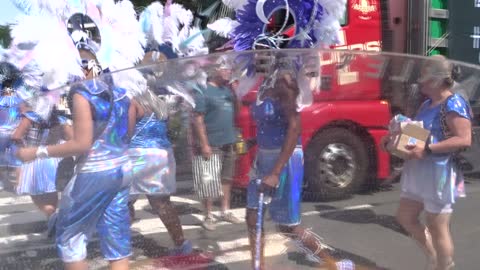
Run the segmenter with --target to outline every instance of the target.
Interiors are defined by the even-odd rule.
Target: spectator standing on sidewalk
[[[215,220],[212,214],[213,203],[214,199],[221,199],[221,213],[220,220],[236,224],[241,222],[230,211],[230,202],[231,186],[235,170],[235,164],[236,158],[234,148],[236,140],[236,129],[234,124],[235,114],[238,109],[236,97],[229,85],[232,71],[225,58],[220,58],[212,69],[206,87],[195,89],[195,108],[193,114],[194,155],[192,163],[193,170],[194,188],[198,197],[203,200],[205,208],[205,218],[202,225],[206,230],[215,230]]]
[[[455,162],[454,153],[469,146],[471,142],[471,111],[467,101],[459,95],[452,93],[453,80],[451,76],[451,64],[442,56],[434,56],[425,62],[422,68],[420,82],[420,90],[427,98],[418,111],[414,120],[423,122],[425,128],[431,131],[431,135],[425,147],[412,146],[408,148],[410,158],[406,161],[402,172],[401,183],[402,192],[399,206],[396,216],[398,221],[409,234],[416,240],[427,255],[429,265],[427,269],[444,270],[453,269],[453,244],[449,227],[451,216],[456,198],[465,196],[462,172]],[[426,223],[422,224],[419,219],[420,214],[425,211]],[[388,139],[383,139],[386,144]]]

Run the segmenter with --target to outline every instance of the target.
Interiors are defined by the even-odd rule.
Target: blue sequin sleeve
[[[471,120],[470,107],[468,103],[464,98],[457,94],[453,94],[455,95],[449,99],[446,105],[446,109],[447,113],[451,112],[455,113],[461,117]]]
[[[71,122],[73,121],[64,116],[58,116],[58,121],[60,125],[70,125],[74,124]]]
[[[38,114],[33,111],[28,111],[23,114],[24,117],[32,121],[32,122],[39,123],[39,124],[45,121],[38,115]]]

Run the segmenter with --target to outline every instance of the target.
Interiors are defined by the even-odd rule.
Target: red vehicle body
[[[354,192],[370,177],[382,179],[387,178],[390,173],[390,157],[378,147],[381,137],[387,134],[386,128],[391,117],[389,103],[383,100],[381,95],[381,84],[379,80],[372,78],[357,78],[366,74],[365,65],[361,60],[352,61],[346,68],[338,69],[338,65],[341,61],[340,54],[330,53],[321,54],[321,63],[322,75],[323,86],[322,90],[315,94],[313,105],[301,111],[302,131],[302,142],[305,152],[305,183],[312,194],[324,198],[339,198]],[[380,2],[376,1],[348,1],[346,19],[340,35],[341,42],[335,49],[380,51],[381,37],[381,25]],[[250,114],[250,105],[255,99],[256,91],[252,91],[243,100],[243,106],[236,122],[242,130],[243,138],[255,138],[255,124]],[[238,188],[245,188],[250,180],[248,174],[255,157],[255,149],[251,149],[248,153],[240,157],[237,163],[237,171],[234,186]],[[326,158],[325,164],[317,164]]]

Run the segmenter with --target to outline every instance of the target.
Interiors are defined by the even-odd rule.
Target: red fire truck
[[[342,67],[341,63],[346,61],[345,57],[330,53],[324,53],[321,60],[322,72],[322,88],[314,97],[314,104],[301,112],[302,128],[302,141],[305,152],[305,185],[304,194],[314,199],[327,200],[343,198],[355,193],[368,183],[377,183],[389,177],[391,172],[391,157],[379,148],[380,139],[387,133],[387,125],[393,114],[402,111],[408,86],[415,78],[402,78],[385,83],[381,78],[367,77],[357,78],[370,71],[365,70],[369,65],[354,57],[346,66]],[[424,55],[436,53],[448,54],[448,35],[447,28],[449,16],[448,5],[439,0],[347,0],[347,7],[340,36],[340,44],[334,48],[340,50],[389,51]],[[249,111],[250,104],[255,101],[255,91],[251,91],[243,100],[244,105],[237,120],[245,139],[255,138],[255,125]],[[249,181],[248,173],[255,157],[255,150],[251,148],[248,153],[240,157],[237,164],[237,172],[234,184],[235,188],[244,189]],[[389,61],[388,78],[403,71],[405,63],[398,61]]]

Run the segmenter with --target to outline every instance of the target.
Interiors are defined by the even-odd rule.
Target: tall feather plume
[[[32,61],[35,61],[44,74],[44,86],[50,89],[59,87],[65,85],[72,76],[83,77],[83,73],[80,67],[80,57],[64,25],[56,18],[52,16],[36,15],[21,17],[17,24],[12,27],[12,47],[23,57],[17,61],[20,69],[27,65]]]
[[[12,3],[21,11],[26,14],[31,14],[37,11],[38,9],[38,5],[37,1],[27,0],[11,0]]]
[[[227,6],[235,10],[242,10],[245,5],[247,4],[248,0],[222,0],[223,3]]]
[[[207,25],[208,28],[216,33],[221,36],[226,38],[230,38],[230,36],[233,31],[239,24],[238,22],[228,17],[223,18],[219,19],[212,23]]]
[[[347,0],[319,0],[319,4],[329,13],[329,15],[333,16],[339,20],[344,16],[344,13],[346,8],[346,4]]]
[[[139,20],[140,25],[142,29],[146,36],[147,42],[149,44],[155,44],[160,45],[164,43],[164,24],[163,26],[164,18],[164,9],[163,5],[159,2],[154,2],[147,7],[141,14]]]
[[[184,40],[182,40],[180,46],[179,46],[182,56],[194,56],[199,55],[208,54],[208,48],[205,43],[205,39],[203,36],[203,31],[202,31],[197,27],[191,27],[193,28],[189,28],[189,33],[188,37]]]
[[[133,4],[128,0],[118,2],[113,6],[106,6],[102,4],[101,10],[103,14],[107,14],[112,30],[112,43],[114,45],[111,62],[109,66],[115,85],[127,90],[128,96],[132,97],[141,95],[147,88],[145,79],[139,71],[133,68],[139,62],[140,62],[144,55],[144,47],[146,44],[146,39],[141,27],[136,20],[136,13]]]
[[[174,18],[177,23],[188,27],[193,21],[193,13],[189,10],[185,9],[182,5],[176,3],[172,3],[170,7],[171,12],[169,17],[170,17]]]
[[[146,43],[145,35],[144,34],[136,19],[136,13],[133,4],[128,0],[123,0],[115,5],[113,12],[115,15],[112,19],[112,25],[115,35],[115,39],[114,44],[116,44],[116,50],[130,62],[130,66],[124,67],[127,68],[133,66],[143,58],[144,52],[143,48],[145,47]]]
[[[179,50],[179,30],[180,32],[178,21],[173,15],[167,16],[169,17],[164,17],[164,21],[163,40],[165,42],[169,42],[174,50],[177,51]]]
[[[185,9],[182,5],[176,3],[172,3],[170,7],[170,15],[165,17],[164,18],[164,41],[170,43],[175,52],[180,52],[180,43],[188,37],[189,33],[189,27],[193,20],[193,15],[191,11]]]
[[[23,12],[30,15],[37,14],[52,14],[66,21],[72,12],[72,8],[77,8],[81,6],[85,6],[85,2],[89,0],[12,0],[13,4]]]
[[[341,27],[339,21],[344,15],[346,7],[346,0],[319,0],[319,4],[323,7],[326,12],[322,17],[322,21],[316,21],[314,25],[313,30],[314,34],[317,39],[316,47],[327,47],[330,45],[338,43],[338,34]]]

